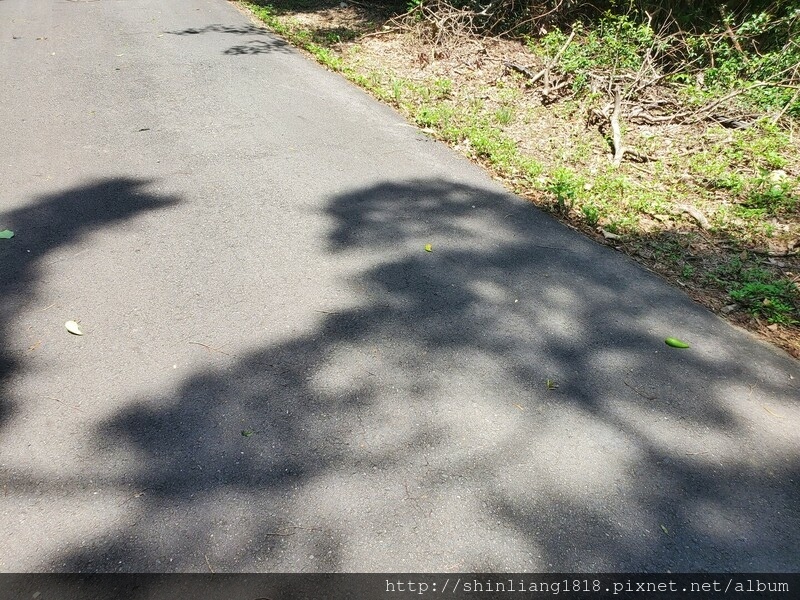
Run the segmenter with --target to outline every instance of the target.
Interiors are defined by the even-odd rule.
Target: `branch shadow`
[[[218,571],[741,571],[797,571],[798,560],[800,457],[791,417],[778,422],[742,392],[749,389],[787,415],[798,409],[797,389],[787,382],[795,363],[753,342],[742,357],[740,334],[613,251],[579,237],[514,197],[445,180],[383,182],[332,198],[323,213],[330,221],[329,252],[346,260],[368,257],[349,283],[358,293],[356,306],[326,313],[314,330],[236,357],[231,363],[188,377],[176,393],[136,398],[96,429],[98,466],[74,477],[91,477],[103,486],[147,491],[126,503],[123,524],[62,555],[42,559],[67,571]],[[669,326],[717,338],[713,346],[682,353],[663,348],[663,329]],[[128,464],[124,477],[103,470],[100,463]],[[16,490],[34,486],[35,473],[12,482]]]
[[[251,55],[266,54],[278,51],[288,51],[288,45],[284,41],[277,39],[267,41],[261,40],[253,40],[241,45],[234,46],[225,50],[223,54],[230,55]]]
[[[241,35],[269,35],[269,31],[264,28],[253,25],[246,25],[228,26],[220,24],[212,24],[201,28],[188,28],[181,30],[171,31],[165,32],[171,35],[183,36],[188,35],[194,35],[206,33],[219,33]]]
[[[215,33],[229,35],[245,35],[264,36],[268,39],[259,39],[249,41],[245,44],[236,45],[225,50],[222,54],[229,55],[254,55],[278,52],[291,52],[291,46],[284,40],[273,36],[268,30],[254,25],[248,25],[228,26],[220,24],[212,24],[201,28],[190,28],[174,31],[167,31],[169,35],[184,36],[189,36],[210,33]]]
[[[0,278],[4,286],[0,309],[0,340],[4,340],[0,348],[0,386],[0,432],[14,415],[14,405],[4,387],[10,378],[20,375],[21,364],[17,355],[9,349],[9,325],[24,308],[35,303],[37,284],[41,279],[42,260],[55,249],[74,244],[92,232],[132,218],[144,212],[162,209],[176,203],[178,198],[160,197],[147,193],[148,180],[128,178],[115,178],[90,183],[60,192],[43,196],[21,208],[0,214],[0,222],[16,232],[15,237],[0,245]]]

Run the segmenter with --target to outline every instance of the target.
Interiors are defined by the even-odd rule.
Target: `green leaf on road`
[[[255,432],[251,430],[243,430],[242,429],[241,434],[243,437],[249,437],[253,436]]]
[[[7,230],[0,231],[0,239],[9,239],[13,237],[14,237],[14,232],[10,230],[6,229]]]
[[[432,244],[426,244],[424,247],[425,251],[428,252],[432,252]]]
[[[675,348],[685,349],[690,347],[690,345],[676,338],[669,337],[665,339],[665,343],[669,346]]]

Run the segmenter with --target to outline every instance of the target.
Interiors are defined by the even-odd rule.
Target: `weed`
[[[496,122],[500,125],[508,125],[513,121],[514,117],[514,112],[512,108],[507,106],[502,106],[495,112],[494,117]]]
[[[716,35],[721,42],[711,47],[707,46],[708,37],[698,36],[690,40],[698,55],[705,56],[704,87],[712,92],[716,92],[745,87],[747,83],[754,81],[779,81],[800,63],[800,46],[791,41],[797,38],[800,7],[796,2],[782,2],[769,11],[745,11],[741,22],[737,23],[733,15],[726,15],[722,22],[710,32],[711,37]],[[754,106],[766,111],[777,109],[786,111],[789,115],[800,116],[800,99],[790,88],[774,86],[754,88],[744,93],[742,98]],[[728,31],[735,31],[737,42],[729,41]],[[741,51],[746,47],[748,51]]]
[[[560,212],[565,213],[571,209],[575,199],[576,199],[582,186],[582,180],[571,169],[564,167],[557,167],[552,174],[552,179],[546,189],[555,197],[557,207]]]
[[[726,288],[731,298],[751,314],[765,318],[768,322],[788,325],[800,323],[800,293],[795,283],[760,266],[749,266],[744,258],[736,257],[715,268],[709,275],[716,283]]]
[[[599,222],[600,218],[600,212],[598,208],[593,204],[584,204],[581,208],[581,213],[582,211],[585,220],[588,225],[593,228],[597,226]]]
[[[702,152],[692,157],[689,162],[691,171],[700,178],[703,183],[708,187],[712,189],[720,189],[729,190],[735,194],[740,192],[744,186],[744,179],[740,174],[732,170],[729,161],[715,153],[709,152]]]
[[[677,237],[665,236],[657,242],[653,244],[653,256],[659,263],[668,265],[671,267],[677,268],[684,261],[685,249]]]
[[[604,229],[610,233],[619,234],[623,228],[619,222],[615,220],[611,220],[604,225]]]
[[[290,31],[289,27],[282,22],[275,14],[274,9],[271,5],[263,5],[252,3],[246,3],[246,5],[254,14],[272,30],[281,35],[288,35]]]
[[[573,76],[573,91],[578,94],[588,92],[589,88],[589,72],[594,70],[617,69],[640,70],[647,53],[654,41],[655,33],[648,25],[637,23],[627,15],[615,15],[608,13],[598,22],[598,26],[585,33],[581,24],[575,23],[572,30],[583,37],[580,44],[570,44],[562,53],[559,63],[562,72]],[[567,37],[560,29],[554,29],[538,40],[528,40],[528,46],[532,51],[549,59],[553,58],[565,44]]]
[[[725,144],[719,149],[730,158],[739,157],[744,157],[744,164],[763,169],[779,169],[787,165],[784,154],[791,146],[791,141],[789,136],[770,123],[762,122],[755,126],[738,131],[733,136],[732,141]]]
[[[479,97],[474,97],[469,99],[468,104],[468,110],[472,113],[477,113],[482,111],[484,107],[484,100]]]
[[[445,78],[441,78],[434,80],[433,84],[434,96],[438,99],[442,99],[450,97],[452,92],[453,84],[452,80]]]
[[[334,71],[342,71],[343,63],[342,59],[334,54],[329,48],[324,47],[312,42],[305,44],[306,51],[307,49],[320,63]]]
[[[793,195],[794,188],[793,183],[788,179],[778,179],[765,175],[753,181],[752,186],[748,191],[744,206],[749,209],[754,209],[771,214],[793,210],[797,204],[797,198]]]
[[[800,315],[796,307],[797,297],[796,287],[791,282],[784,280],[774,280],[768,283],[769,278],[764,278],[763,271],[754,270],[748,275],[756,279],[735,284],[729,291],[730,297],[741,305],[753,315],[764,317],[770,324],[775,323],[788,325],[800,323],[796,317]]]
[[[533,158],[525,156],[519,156],[516,162],[516,165],[523,174],[532,184],[534,180],[539,178],[544,171],[544,168],[542,164]]]
[[[403,98],[403,94],[405,86],[405,82],[400,79],[396,78],[392,80],[392,93],[391,97],[395,104],[399,106],[402,102]]]
[[[452,80],[445,78],[438,78],[433,80],[429,80],[417,86],[416,91],[420,96],[424,102],[427,102],[446,99],[452,94]]]

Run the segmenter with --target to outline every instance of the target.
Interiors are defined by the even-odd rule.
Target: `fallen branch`
[[[506,61],[503,61],[504,66],[525,75],[530,79],[529,84],[535,83],[540,79],[548,75],[551,69],[560,58],[575,36],[575,31],[572,31],[565,42],[554,56],[553,58],[548,61],[543,69],[536,73],[533,73],[528,69],[517,64]],[[548,83],[546,79],[545,90],[542,95],[546,95],[550,92]]]
[[[653,162],[655,159],[649,156],[650,155],[643,154],[635,150],[628,148],[623,148],[623,156],[628,156],[638,162]]]
[[[612,131],[612,140],[614,155],[612,164],[616,167],[620,165],[623,157],[624,151],[622,144],[621,130],[619,122],[619,118],[621,107],[621,95],[618,86],[614,93],[614,108],[609,119]]]
[[[552,59],[548,63],[546,68],[549,70],[558,61],[572,41],[575,36],[575,29],[570,34],[565,42]]]
[[[648,400],[653,401],[659,398],[656,396],[647,395],[626,381],[624,379],[623,381],[624,384],[635,392],[641,397]]]
[[[800,87],[795,92],[790,100],[786,104],[783,108],[772,120],[772,124],[776,125],[786,113],[793,104],[797,101],[800,96]]]
[[[780,258],[787,257],[800,256],[800,250],[788,249],[784,251],[772,250],[756,248],[750,248],[749,251],[755,254],[767,256],[772,257],[776,257]]]
[[[48,396],[48,398],[57,402],[74,410],[79,412],[83,412],[82,409],[77,406],[72,405],[68,404],[57,398],[52,396]]]
[[[800,86],[795,85],[770,82],[757,82],[748,86],[735,90],[711,103],[700,108],[693,112],[688,114],[689,118],[694,117],[694,120],[688,120],[687,123],[695,123],[704,120],[709,119],[709,113],[719,105],[732,99],[737,96],[755,89],[763,87],[773,87],[800,90]]]
[[[397,26],[393,27],[385,26],[382,29],[360,35],[357,39],[362,40],[371,37],[376,37],[382,35],[399,32],[405,30],[401,27]]]
[[[745,64],[749,63],[748,56],[740,44],[731,26],[729,21],[726,17],[726,11],[724,5],[719,6],[719,11],[726,28],[726,33],[729,38],[745,63]]]
[[[190,341],[187,343],[203,347],[212,352],[215,352],[223,354],[228,356],[232,356],[230,354],[222,350],[213,347],[203,343],[192,341]]]
[[[541,93],[542,97],[542,101],[544,104],[548,103],[552,103],[558,99],[556,92],[566,87],[571,82],[567,78],[551,88],[548,80],[546,88],[543,88]]]
[[[543,102],[548,101],[552,101],[551,94],[564,85],[566,85],[566,82],[555,88],[550,88],[550,77],[551,71],[573,39],[575,35],[575,30],[573,30],[565,42],[552,59],[548,61],[543,70],[544,80],[543,88],[541,93]]]
[[[503,61],[503,65],[507,68],[515,71],[519,73],[524,75],[530,79],[529,83],[534,83],[540,79],[544,74],[545,71],[543,70],[535,74],[528,69],[517,64],[506,61]]]
[[[687,213],[699,224],[702,229],[707,230],[711,227],[707,219],[703,213],[696,208],[690,205],[682,204],[676,204],[675,207],[681,211],[679,212]]]

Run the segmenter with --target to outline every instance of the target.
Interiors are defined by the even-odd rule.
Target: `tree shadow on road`
[[[0,370],[3,390],[0,394],[0,432],[14,414],[14,404],[5,388],[10,378],[21,375],[20,349],[13,350],[8,327],[22,311],[36,305],[38,284],[41,279],[42,261],[56,249],[75,244],[94,231],[134,217],[144,212],[162,209],[176,203],[176,199],[155,196],[146,191],[150,181],[128,178],[116,178],[89,183],[60,192],[43,196],[21,208],[3,213],[0,217],[2,225],[15,231],[15,237],[0,244],[0,276],[4,289],[0,303],[2,314],[0,321]]]
[[[267,29],[253,25],[244,25],[230,26],[219,24],[212,24],[201,28],[187,28],[182,30],[168,31],[169,34],[181,36],[202,34],[205,33],[216,33],[242,35],[271,35]]]
[[[289,51],[287,43],[277,39],[267,41],[261,40],[253,40],[246,43],[231,47],[225,50],[223,54],[230,55],[249,55],[266,54],[278,51]]]
[[[177,392],[138,398],[97,428],[97,465],[72,476],[91,479],[106,488],[143,490],[127,501],[121,523],[62,555],[43,558],[43,567],[75,571],[263,570],[268,571],[724,571],[797,570],[799,456],[791,419],[778,420],[758,404],[767,397],[774,413],[797,410],[797,390],[786,383],[794,363],[755,343],[744,357],[737,348],[741,335],[626,259],[575,234],[513,197],[451,181],[390,181],[333,197],[323,213],[330,223],[329,253],[361,265],[348,283],[358,302],[322,312],[314,330],[236,357],[232,363],[188,377]],[[676,329],[715,341],[687,352],[671,351],[662,340]],[[127,465],[124,477],[102,469],[104,464]]]
[[[212,24],[201,28],[189,28],[181,30],[166,32],[172,35],[181,36],[190,36],[211,33],[227,35],[250,35],[263,36],[267,39],[259,39],[251,40],[244,44],[239,44],[226,49],[223,53],[227,55],[248,55],[265,54],[277,52],[291,52],[292,48],[286,41],[273,35],[266,29],[254,25],[234,26],[229,26],[218,24]]]

